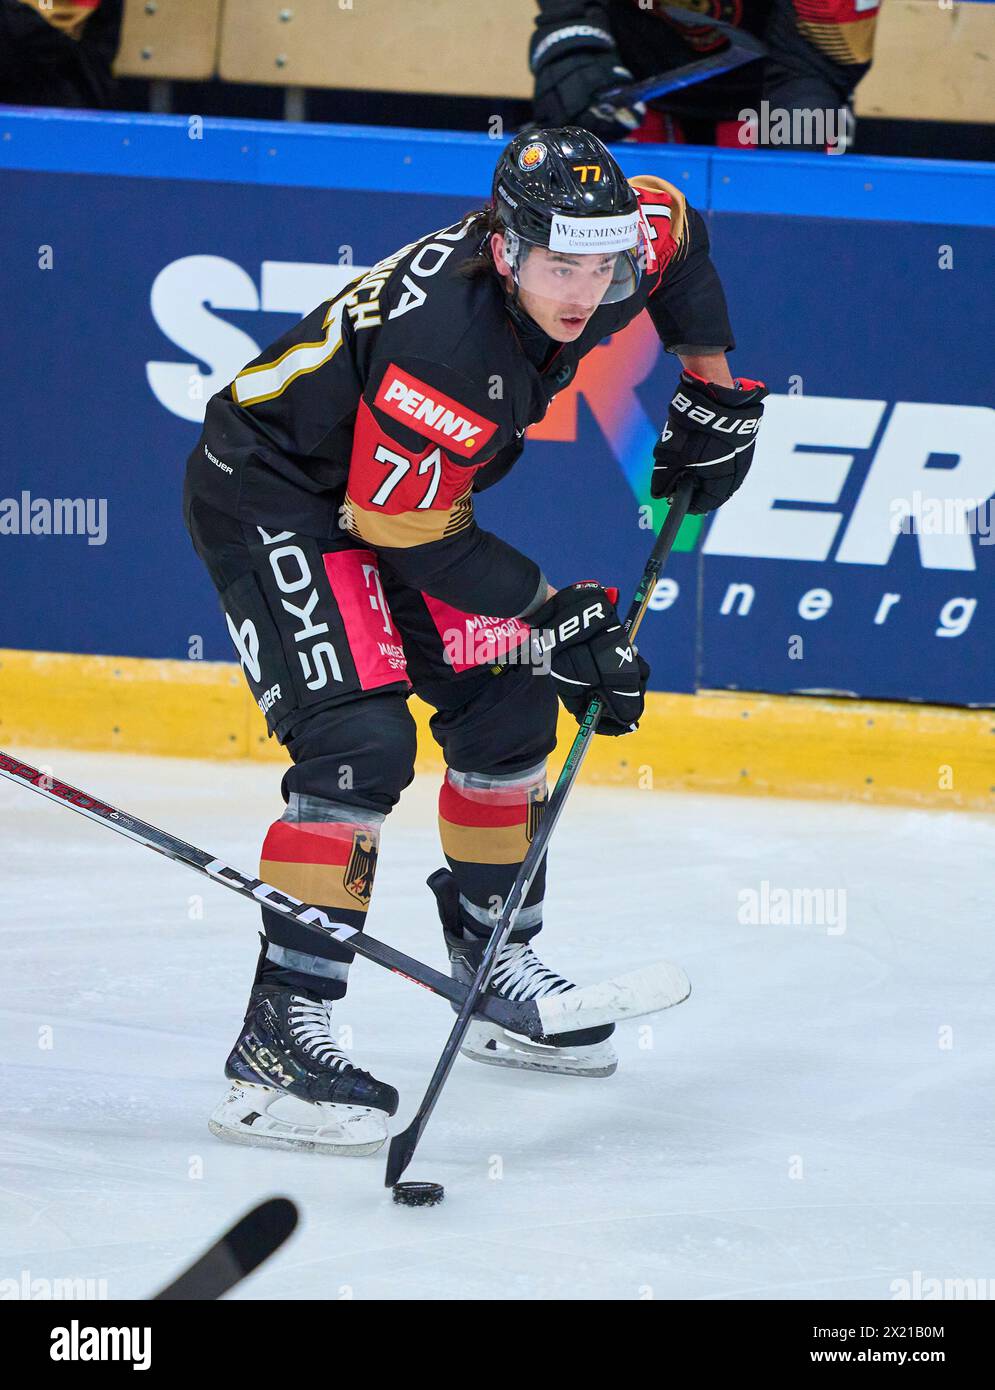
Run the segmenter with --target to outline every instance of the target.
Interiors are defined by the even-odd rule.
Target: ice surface
[[[444,1182],[447,1201],[435,1209],[398,1209],[382,1186],[384,1157],[343,1159],[230,1147],[209,1136],[205,1121],[222,1088],[221,1068],[241,1018],[257,952],[255,910],[242,899],[1,778],[4,1098],[0,1203],[0,1279],[104,1279],[109,1297],[146,1297],[261,1197],[283,1192],[302,1206],[302,1230],[235,1295],[251,1299],[891,1298],[894,1280],[995,1277],[993,922],[994,818],[965,814],[579,788],[555,836],[542,955],[583,983],[665,956],[681,961],[695,984],[691,1000],[669,1013],[618,1027],[619,1072],[604,1081],[518,1074],[459,1059],[407,1176]],[[15,748],[8,750],[252,872],[262,833],[279,806],[276,768]],[[339,1018],[352,1028],[355,1059],[401,1089],[400,1126],[408,1122],[452,1021],[443,1001],[360,960]],[[425,875],[439,865],[433,778],[421,778],[386,825],[370,931],[441,967],[445,956]],[[846,890],[845,924],[750,925],[741,893],[770,887]]]

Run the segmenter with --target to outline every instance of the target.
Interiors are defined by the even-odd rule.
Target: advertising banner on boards
[[[753,470],[742,492],[711,518],[687,522],[639,638],[658,688],[826,692],[971,705],[995,704],[995,646],[990,639],[995,586],[995,422],[988,355],[995,228],[909,220],[848,217],[845,202],[818,216],[712,210],[706,184],[693,196],[706,218],[737,334],[732,372],[765,380],[771,392]],[[0,553],[5,601],[0,646],[150,657],[230,659],[233,653],[213,591],[192,551],[179,514],[183,468],[209,396],[298,318],[397,247],[483,203],[486,194],[379,191],[374,166],[366,190],[2,168],[5,423],[0,488]],[[529,438],[525,453],[508,478],[477,500],[478,520],[538,560],[555,585],[593,576],[631,590],[663,511],[647,496],[652,451],[680,370],[645,318],[596,348]],[[652,171],[676,179],[678,166],[654,151]],[[625,150],[628,173],[651,156]]]

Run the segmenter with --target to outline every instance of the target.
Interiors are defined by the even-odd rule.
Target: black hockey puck
[[[430,1182],[409,1181],[395,1183],[392,1189],[393,1201],[399,1204],[411,1206],[429,1206],[439,1204],[444,1198],[444,1188],[442,1184]]]

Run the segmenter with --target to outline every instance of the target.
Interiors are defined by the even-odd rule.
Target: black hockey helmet
[[[493,207],[506,237],[506,257],[518,281],[518,273],[530,247],[538,246],[573,255],[600,253],[616,255],[615,272],[602,302],[614,302],[633,294],[646,261],[637,195],[608,149],[594,134],[577,126],[520,133],[504,150],[495,169],[492,192]]]

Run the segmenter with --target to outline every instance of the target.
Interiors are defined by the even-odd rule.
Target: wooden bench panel
[[[351,0],[249,0],[127,0],[115,70],[118,75],[199,81],[219,73],[226,80],[262,84],[528,98],[533,90],[526,56],[536,10],[535,0]],[[945,10],[933,0],[884,0],[878,22],[874,66],[856,91],[858,116],[995,122],[995,4],[959,3]]]
[[[333,0],[226,0],[222,22],[220,73],[225,80],[268,84],[479,96],[531,97],[532,82],[528,67],[528,42],[537,10],[534,0],[373,0],[355,0],[351,8]]]
[[[858,116],[903,118],[975,122],[995,122],[995,4],[957,3],[953,9],[943,9],[933,0],[883,0],[876,33],[874,66],[857,88],[855,107]]]
[[[126,0],[120,42],[113,70],[118,76],[184,80],[203,80],[215,75],[221,19],[222,0]]]

